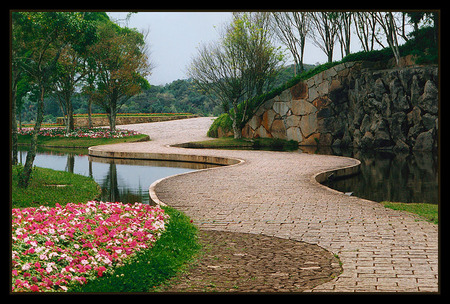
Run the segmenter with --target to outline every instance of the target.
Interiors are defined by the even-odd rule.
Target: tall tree
[[[273,12],[271,15],[271,19],[272,29],[278,38],[288,49],[292,55],[295,63],[295,67],[294,74],[301,73],[304,69],[303,62],[304,50],[306,41],[306,37],[310,29],[310,23],[308,15],[306,12]]]
[[[121,106],[132,96],[144,89],[150,87],[145,78],[150,72],[150,66],[148,62],[148,58],[145,52],[145,42],[144,35],[132,29],[125,28],[121,28],[114,24],[103,23],[98,26],[99,34],[102,38],[95,45],[90,48],[90,55],[94,62],[97,70],[96,79],[96,90],[91,92],[94,102],[101,106],[105,111],[109,119],[110,128],[113,132],[116,127],[116,116]]]
[[[33,134],[31,140],[30,150],[28,152],[24,168],[19,178],[19,187],[27,187],[29,182],[36,152],[37,135],[40,129],[43,120],[44,98],[50,91],[55,74],[58,60],[64,47],[70,43],[75,44],[95,34],[95,30],[89,23],[84,20],[82,13],[52,12],[13,12],[12,15],[13,20],[12,25],[17,28],[11,31],[17,33],[25,51],[20,53],[23,55],[15,59],[20,63],[20,68],[38,88],[40,93],[37,99],[37,115]]]
[[[334,15],[335,20],[337,23],[338,28],[338,32],[337,33],[341,48],[341,57],[343,58],[348,55],[350,54],[351,31],[352,18],[353,12],[335,12]]]
[[[328,62],[332,62],[333,58],[333,54],[334,46],[336,41],[338,30],[338,23],[335,17],[334,13],[326,12],[310,12],[309,15],[311,19],[312,26],[314,30],[310,32],[309,36],[312,40],[314,44],[322,50],[327,56]]]
[[[62,112],[65,117],[66,123],[66,131],[71,133],[74,129],[74,123],[73,112],[72,97],[75,91],[77,84],[81,82],[87,73],[87,68],[85,63],[86,59],[79,53],[74,50],[71,45],[67,45],[63,50],[57,63],[55,82],[53,84],[53,90],[57,97]]]
[[[353,16],[354,20],[355,27],[355,31],[360,41],[362,47],[364,51],[368,52],[374,50],[374,44],[376,37],[376,31],[377,23],[374,14],[369,12],[354,12]]]
[[[251,116],[256,109],[249,107],[249,99],[259,95],[270,88],[274,77],[278,73],[283,57],[282,53],[272,45],[268,33],[268,24],[267,15],[258,13],[253,15],[245,13],[243,14],[235,14],[232,23],[225,30],[219,42],[200,46],[197,56],[193,60],[188,70],[189,75],[201,89],[215,95],[220,99],[226,110],[231,106],[230,116],[232,120],[234,138],[242,138],[242,128],[247,118]]]
[[[375,12],[374,15],[376,20],[383,30],[385,34],[386,39],[392,51],[397,65],[398,65],[400,58],[399,45],[397,37],[397,33],[398,27],[395,22],[395,20],[392,12]]]

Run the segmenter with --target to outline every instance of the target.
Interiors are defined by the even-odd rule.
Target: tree
[[[87,69],[85,63],[85,59],[81,54],[77,52],[68,44],[63,50],[57,63],[57,67],[55,81],[53,85],[53,90],[57,96],[61,111],[63,115],[67,115],[66,122],[66,131],[71,133],[74,129],[73,107],[71,98],[75,91],[77,84],[87,75]]]
[[[377,31],[376,33],[377,23],[374,14],[369,12],[354,12],[353,16],[355,25],[356,33],[361,43],[362,48],[366,52],[372,51],[374,48],[374,43],[377,38]]]
[[[310,28],[310,23],[308,15],[306,12],[273,12],[271,15],[271,19],[272,29],[278,38],[288,49],[292,55],[295,63],[294,75],[300,73],[304,70],[303,62],[304,50],[306,41],[306,37]]]
[[[150,86],[145,78],[150,72],[150,66],[147,61],[149,59],[145,53],[145,42],[144,35],[134,30],[126,28],[121,28],[114,24],[103,23],[98,26],[99,34],[102,38],[95,45],[90,48],[90,56],[94,62],[97,70],[95,82],[97,88],[91,92],[94,102],[101,106],[108,115],[110,128],[113,132],[116,127],[116,116],[121,106],[132,96],[144,89]]]
[[[338,30],[337,34],[341,47],[341,57],[343,58],[348,55],[350,54],[351,29],[352,17],[353,13],[351,12],[337,12],[335,13],[334,14],[335,22],[337,22]]]
[[[313,31],[310,32],[310,37],[315,45],[321,49],[327,56],[328,62],[332,62],[333,56],[334,45],[337,37],[338,29],[338,23],[336,20],[334,13],[326,12],[310,12],[309,15],[311,20]]]
[[[12,33],[16,35],[13,40],[16,41],[16,46],[20,44],[20,54],[14,58],[19,67],[39,90],[39,96],[36,101],[37,103],[37,112],[36,121],[30,147],[23,170],[19,177],[19,187],[27,187],[30,179],[32,167],[36,152],[37,135],[40,129],[43,120],[44,98],[50,91],[55,78],[56,69],[58,60],[64,47],[70,43],[74,45],[86,39],[90,39],[95,34],[95,30],[90,23],[85,21],[82,14],[75,12],[71,13],[63,12],[12,12]]]
[[[279,71],[280,65],[283,59],[283,54],[271,44],[268,29],[268,18],[267,13],[245,14],[235,14],[232,23],[226,27],[219,42],[215,43],[205,44],[199,47],[198,54],[193,60],[188,70],[189,75],[201,89],[215,95],[222,103],[226,112],[231,107],[230,116],[232,120],[234,138],[242,138],[242,128],[246,119],[253,114],[249,103],[250,99],[261,94],[270,88],[274,78]]]
[[[397,26],[395,22],[394,17],[392,12],[374,12],[374,17],[385,33],[386,39],[392,51],[397,65],[398,65],[400,58],[399,46],[397,36]]]

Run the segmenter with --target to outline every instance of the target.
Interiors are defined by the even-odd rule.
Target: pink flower
[[[30,291],[37,292],[39,291],[39,287],[37,285],[33,285],[33,287],[32,285],[30,289],[32,290]]]
[[[168,217],[161,208],[138,203],[132,204],[124,204],[117,202],[101,202],[91,201],[84,204],[75,204],[71,203],[64,206],[57,205],[53,208],[45,207],[16,209],[12,209],[12,261],[13,291],[65,291],[74,284],[84,284],[91,278],[95,276],[101,277],[108,268],[124,262],[129,256],[143,248],[150,248],[164,230],[164,225]],[[40,261],[48,261],[43,268]]]

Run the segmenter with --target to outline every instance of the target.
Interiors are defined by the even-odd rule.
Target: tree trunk
[[[68,127],[67,131],[69,132],[73,132],[74,130],[74,122],[73,111],[73,107],[72,102],[69,101],[71,100],[68,100],[67,105],[67,127]]]
[[[115,131],[116,129],[116,114],[114,110],[112,108],[110,112],[108,115],[109,121],[110,131]]]
[[[41,96],[39,100],[38,99],[37,114],[36,121],[33,134],[32,133],[30,149],[27,154],[26,160],[24,168],[19,177],[18,187],[27,188],[31,177],[32,168],[36,154],[37,138],[39,130],[40,130],[43,119],[44,105],[44,93],[45,91],[43,87],[41,87]]]
[[[238,113],[237,104],[233,102],[234,116],[232,115],[229,116],[232,118],[232,124],[234,136],[234,139],[241,139],[242,137],[242,131],[240,127],[238,126],[237,117],[237,111]]]
[[[92,99],[93,98],[89,97],[88,106],[88,127],[91,129],[93,127],[92,118]]]
[[[332,61],[333,57],[333,51],[332,49],[328,52],[327,57],[328,61],[330,64],[333,60]]]
[[[17,131],[16,110],[16,94],[17,82],[13,82],[13,89],[11,94],[12,102],[11,111],[12,109],[11,118],[12,138],[12,165],[17,165],[18,161],[18,152],[17,148],[18,138]]]

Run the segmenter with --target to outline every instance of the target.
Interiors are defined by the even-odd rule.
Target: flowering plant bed
[[[117,117],[132,116],[146,116],[144,117],[153,116],[177,116],[194,115],[191,113],[117,113],[116,115]],[[90,115],[93,117],[107,117],[107,113],[95,113]],[[74,117],[88,117],[88,114],[75,114]]]
[[[97,145],[130,142],[145,141],[149,140],[149,136],[134,131],[118,129],[115,131],[111,132],[109,128],[87,128],[79,127],[73,132],[66,134],[65,128],[42,128],[38,134],[38,145],[43,146],[62,147],[85,148]],[[30,144],[31,140],[32,128],[23,128],[22,130],[18,130],[18,144]]]
[[[128,137],[141,134],[135,131],[118,129],[115,131],[111,131],[107,128],[76,128],[73,132],[67,133],[66,132],[64,127],[58,127],[54,128],[41,128],[38,134],[39,136],[54,137],[79,138],[119,138]],[[18,135],[32,135],[33,132],[33,128],[22,128],[22,130],[18,129]]]
[[[63,207],[58,204],[52,208],[41,206],[37,208],[32,207],[20,209],[12,209],[12,291],[65,291],[74,286],[78,286],[102,276],[106,273],[112,273],[116,268],[132,261],[137,252],[151,248],[164,230],[169,218],[163,209],[139,203],[133,205],[120,203],[90,201],[85,204],[76,204],[70,203]]]

